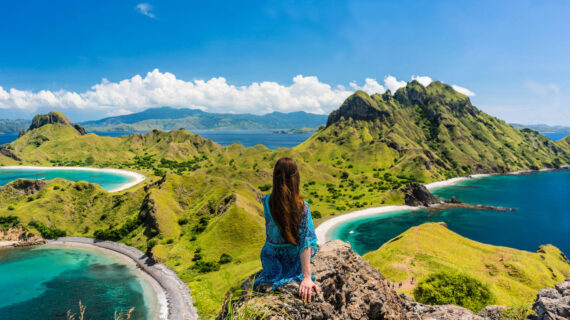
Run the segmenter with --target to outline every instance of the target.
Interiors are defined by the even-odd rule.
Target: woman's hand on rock
[[[309,278],[304,278],[299,287],[299,294],[303,301],[307,301],[310,302],[311,300],[312,295],[312,291],[314,288],[316,294],[318,294],[318,289],[315,283]]]

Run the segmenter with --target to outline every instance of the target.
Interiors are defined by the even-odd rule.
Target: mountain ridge
[[[168,131],[173,129],[184,128],[188,130],[195,129],[287,129],[307,127],[317,127],[325,123],[326,115],[313,114],[300,111],[288,113],[274,112],[263,115],[219,113],[210,113],[197,109],[160,107],[158,108],[150,108],[138,113],[113,117],[109,117],[97,120],[83,122],[80,124],[91,131],[147,131],[155,129]]]

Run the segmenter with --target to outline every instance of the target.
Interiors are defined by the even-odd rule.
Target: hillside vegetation
[[[402,187],[412,180],[425,183],[449,177],[481,172],[502,172],[528,168],[551,167],[570,162],[569,138],[555,143],[531,129],[520,131],[472,106],[468,98],[442,83],[434,82],[425,88],[415,81],[395,93],[370,96],[360,90],[348,98],[339,109],[330,115],[326,126],[296,148],[271,150],[261,146],[247,148],[238,144],[224,147],[185,130],[158,131],[113,138],[84,133],[76,125],[66,122],[63,115],[42,116],[22,137],[0,149],[0,165],[92,166],[130,169],[148,176],[143,183],[124,191],[110,194],[99,187],[85,182],[71,182],[55,179],[38,191],[21,190],[13,183],[0,188],[0,215],[17,215],[24,226],[34,221],[62,229],[69,234],[121,241],[150,253],[173,269],[190,287],[200,314],[208,318],[219,311],[220,302],[228,289],[239,285],[245,277],[260,268],[259,253],[264,241],[264,229],[261,197],[271,191],[271,173],[276,160],[286,155],[297,161],[302,175],[302,195],[310,203],[316,223],[329,216],[364,207],[403,203]]]
[[[375,251],[366,254],[362,257],[376,268],[390,281],[404,284],[400,291],[410,295],[418,282],[433,274],[441,272],[459,272],[470,276],[488,285],[496,298],[496,304],[505,305],[531,304],[540,289],[550,287],[570,276],[570,262],[560,250],[551,245],[542,245],[536,253],[504,247],[483,244],[463,237],[448,229],[444,223],[427,223],[413,227],[391,240]],[[414,282],[410,283],[413,276]]]

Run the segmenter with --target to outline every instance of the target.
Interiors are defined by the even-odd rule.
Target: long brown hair
[[[274,168],[273,177],[273,186],[271,195],[269,199],[269,208],[272,216],[284,240],[293,245],[297,245],[299,238],[299,224],[301,220],[304,203],[300,196],[299,188],[300,180],[299,172],[296,164],[294,160],[285,157],[278,160]]]

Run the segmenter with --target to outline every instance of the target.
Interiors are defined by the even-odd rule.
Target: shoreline
[[[0,241],[0,248],[9,248],[14,247],[12,246],[20,241]]]
[[[90,171],[112,173],[132,178],[132,180],[108,191],[110,193],[121,191],[125,190],[138,184],[146,179],[145,175],[132,171],[123,169],[107,168],[80,167],[58,167],[36,166],[4,166],[0,168],[1,169],[13,169],[36,170],[59,170],[82,171]]]
[[[166,320],[168,315],[168,303],[165,291],[155,279],[139,268],[137,263],[128,257],[122,254],[112,250],[110,250],[96,246],[86,245],[88,244],[69,242],[65,243],[53,242],[49,242],[42,246],[55,247],[70,247],[87,249],[97,251],[105,255],[112,256],[126,264],[135,268],[136,274],[140,276],[140,278],[150,286],[157,303],[155,307],[153,320]]]
[[[409,211],[418,210],[425,207],[415,207],[404,205],[390,205],[388,206],[373,207],[369,208],[350,212],[334,217],[323,222],[317,227],[315,231],[317,238],[317,243],[321,245],[330,240],[330,233],[340,225],[350,221],[364,217],[380,216],[399,211]],[[462,181],[493,176],[508,175],[518,175],[530,173],[535,173],[570,169],[570,165],[561,165],[560,168],[545,168],[537,170],[528,169],[505,173],[475,174],[467,176],[451,178],[446,180],[433,182],[425,185],[426,188],[431,191],[440,188],[454,185]]]
[[[103,253],[112,255],[129,264],[134,265],[141,275],[144,280],[150,285],[155,293],[158,304],[154,319],[185,320],[189,320],[198,319],[197,311],[193,304],[193,300],[188,287],[182,280],[180,280],[174,271],[162,264],[157,263],[153,265],[146,254],[137,249],[118,242],[106,241],[100,241],[91,238],[73,237],[64,237],[56,240],[48,240],[46,245],[51,246],[71,246],[87,248],[98,250]]]

